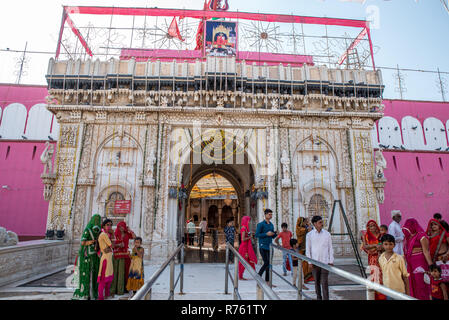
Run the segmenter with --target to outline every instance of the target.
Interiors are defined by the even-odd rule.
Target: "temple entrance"
[[[186,177],[186,187],[188,196],[183,209],[183,220],[178,223],[183,226],[180,241],[186,242],[185,263],[199,262],[214,263],[224,263],[225,257],[226,239],[224,229],[228,221],[233,221],[235,230],[234,247],[238,249],[238,238],[241,218],[245,215],[251,215],[255,222],[257,209],[255,203],[251,203],[251,198],[246,196],[254,180],[251,165],[224,165],[222,166],[198,166],[190,178],[190,167],[186,166],[184,173]],[[189,235],[187,224],[192,220],[195,226],[194,245],[189,245],[188,239]],[[206,233],[202,232],[202,222],[205,218],[207,224]]]
[[[225,240],[224,228],[229,220],[234,221],[234,226],[238,229],[239,213],[239,209],[240,203],[235,189],[231,182],[217,172],[213,172],[204,174],[194,185],[190,191],[186,206],[186,223],[192,221],[195,225],[194,241],[192,246],[189,241],[185,241],[186,245],[186,261],[191,262],[224,262]],[[192,236],[187,227],[186,233],[184,237],[185,240]],[[238,247],[237,232],[234,240]],[[202,227],[204,223],[207,227]],[[197,221],[194,217],[198,217]]]

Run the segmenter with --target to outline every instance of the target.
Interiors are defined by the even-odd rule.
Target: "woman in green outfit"
[[[81,239],[81,244],[78,255],[77,266],[79,270],[79,283],[78,287],[75,291],[72,299],[85,299],[96,300],[98,296],[98,286],[97,279],[100,259],[95,249],[96,245],[96,242],[101,231],[101,216],[97,214],[91,217],[91,219],[84,230]]]

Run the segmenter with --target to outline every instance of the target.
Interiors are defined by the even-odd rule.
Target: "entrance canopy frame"
[[[337,26],[357,28],[363,28],[359,35],[352,43],[339,60],[339,64],[342,64],[345,60],[349,51],[354,49],[361,40],[367,35],[368,38],[373,69],[375,70],[374,54],[369,25],[369,21],[362,20],[322,17],[302,16],[296,15],[256,13],[233,11],[215,11],[201,10],[179,9],[147,8],[129,7],[110,7],[88,6],[63,6],[62,20],[59,35],[56,52],[56,59],[58,59],[60,52],[65,23],[67,22],[75,35],[76,35],[87,53],[92,57],[93,54],[91,49],[79,30],[70,18],[70,14],[107,15],[113,16],[116,15],[124,16],[167,17],[194,18],[201,19],[202,21],[213,18],[225,18],[239,20],[247,20],[267,22],[272,22],[296,24],[309,24],[329,26]]]

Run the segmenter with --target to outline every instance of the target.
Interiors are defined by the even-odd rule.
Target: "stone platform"
[[[19,242],[16,246],[0,247],[0,287],[23,281],[27,282],[37,275],[55,272],[65,268],[69,263],[68,255],[69,249],[69,242],[61,240],[37,240],[33,241]]]

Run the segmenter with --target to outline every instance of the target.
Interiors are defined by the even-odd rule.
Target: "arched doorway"
[[[239,222],[241,218],[242,206],[241,199],[245,199],[244,194],[244,188],[241,182],[236,178],[231,176],[229,172],[205,170],[198,175],[194,177],[193,186],[187,189],[188,196],[185,207],[185,221],[193,219],[198,215],[198,222],[194,221],[197,228],[196,240],[194,246],[186,246],[185,257],[186,262],[224,262],[225,256],[225,247],[226,243],[224,229],[228,220],[231,219],[235,222],[235,229],[238,230]],[[204,237],[204,241],[200,247],[199,241],[201,236],[200,223],[206,217],[207,227],[207,231]],[[238,233],[236,230],[235,241],[235,246],[238,247]]]

